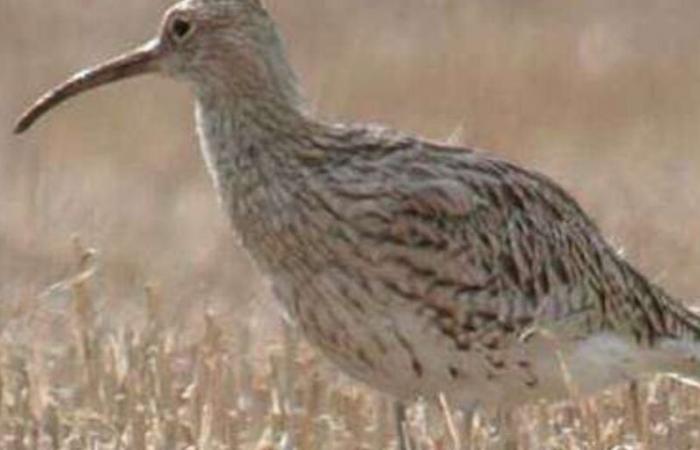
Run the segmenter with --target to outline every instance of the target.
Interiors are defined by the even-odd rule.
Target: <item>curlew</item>
[[[260,271],[272,282],[275,296],[307,339],[344,372],[401,401],[445,395],[451,405],[465,409],[477,405],[498,412],[539,399],[560,399],[571,395],[571,385],[584,396],[614,384],[661,372],[696,378],[700,377],[700,318],[633,268],[613,248],[573,198],[549,178],[485,152],[437,143],[376,126],[329,124],[315,118],[306,110],[274,22],[258,0],[185,0],[168,9],[156,38],[131,52],[75,76],[42,97],[17,123],[16,132],[22,133],[50,108],[83,91],[136,75],[158,73],[186,82],[193,88],[202,153],[224,211]]]

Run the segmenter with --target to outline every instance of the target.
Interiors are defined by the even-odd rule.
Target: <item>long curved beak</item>
[[[18,135],[28,129],[42,116],[51,109],[70,98],[88,90],[127,78],[158,71],[158,61],[163,53],[158,40],[154,39],[141,47],[100,65],[78,73],[60,85],[49,91],[33,104],[20,118],[17,122],[14,131]]]

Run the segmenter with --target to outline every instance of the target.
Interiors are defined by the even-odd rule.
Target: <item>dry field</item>
[[[189,92],[173,82],[146,77],[94,92],[60,108],[25,137],[11,136],[12,120],[35,95],[72,72],[132,46],[152,35],[168,1],[0,0],[0,449],[386,449],[395,446],[389,401],[339,375],[282,324],[265,288],[228,232],[196,150]],[[700,8],[691,0],[373,0],[267,0],[287,37],[290,53],[314,109],[329,119],[378,121],[435,138],[456,137],[466,144],[487,148],[551,175],[576,195],[609,236],[647,274],[690,303],[700,291],[700,71]],[[665,378],[562,405],[532,405],[516,414],[522,449],[700,449],[700,390]],[[443,409],[418,404],[410,412],[410,430],[417,449],[498,449],[498,424],[478,415],[473,421],[453,413],[451,431]]]

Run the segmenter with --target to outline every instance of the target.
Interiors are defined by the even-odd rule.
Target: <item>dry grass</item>
[[[235,327],[227,329],[214,311],[205,311],[193,321],[202,323],[196,337],[187,338],[180,327],[169,326],[163,313],[164,299],[156,288],[147,287],[142,294],[143,325],[114,325],[96,303],[100,277],[98,254],[74,241],[77,262],[73,274],[43,292],[38,301],[66,301],[63,314],[48,314],[31,299],[14,315],[19,318],[4,329],[0,341],[0,447],[10,449],[252,449],[386,449],[396,445],[388,400],[354,384],[329,368],[286,327],[272,339],[247,320],[234,320]],[[569,449],[696,449],[700,440],[700,397],[692,388],[667,379],[645,386],[620,387],[596,398],[560,405],[534,405],[517,412],[513,421],[522,450]],[[448,399],[441,398],[440,407],[420,403],[411,409],[406,429],[417,449],[500,449],[502,423],[477,415],[473,417],[449,410]],[[21,345],[16,336],[28,330],[36,337]]]
[[[331,371],[286,327],[276,338],[267,338],[247,320],[237,320],[235,328],[226,330],[214,311],[201,312],[201,330],[194,339],[184,339],[180,327],[168,326],[162,311],[165,300],[155,288],[147,286],[142,295],[143,325],[113,325],[95,303],[100,275],[98,254],[75,241],[76,258],[75,273],[43,292],[39,301],[66,300],[63,318],[47,314],[31,299],[16,315],[22,318],[4,329],[0,343],[0,446],[9,449],[301,449],[386,449],[395,445],[388,401]],[[668,380],[658,381],[648,387],[632,386],[611,391],[597,398],[564,405],[534,405],[517,412],[514,421],[521,449],[566,449],[655,448],[694,449],[700,441],[700,397],[693,389]],[[446,399],[441,398],[441,408],[420,403],[412,408],[406,429],[418,449],[498,449],[501,442],[498,422],[451,412]],[[29,329],[38,337],[20,346],[15,333]]]
[[[144,79],[92,93],[58,110],[25,139],[8,134],[15,116],[35,94],[72,72],[150,37],[168,0],[115,2],[4,0],[0,4],[0,316],[0,448],[230,448],[375,449],[391,446],[393,430],[386,401],[338,375],[283,327],[248,262],[230,236],[195,151],[188,92],[173,83]],[[551,175],[572,191],[643,271],[689,302],[700,290],[700,244],[696,236],[700,226],[700,152],[700,13],[695,2],[676,0],[637,0],[633,2],[536,0],[268,0],[288,39],[293,59],[315,108],[323,115],[340,119],[366,118],[440,138],[459,130],[463,141],[494,150]],[[625,387],[575,405],[535,406],[518,412],[519,433],[526,449],[666,448],[671,450],[700,448],[700,394],[694,389],[666,380],[629,390]],[[410,431],[421,449],[451,448],[456,440],[475,448],[496,448],[496,425],[478,417],[470,428],[458,413],[447,427],[442,409],[418,406],[411,411]],[[77,233],[101,250],[99,257],[76,255],[69,236]]]

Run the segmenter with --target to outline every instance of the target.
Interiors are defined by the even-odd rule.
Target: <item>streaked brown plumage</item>
[[[305,111],[273,22],[257,0],[187,0],[174,6],[167,14],[158,37],[130,55],[75,77],[42,99],[16,126],[20,133],[52,106],[86,89],[132,75],[157,71],[189,82],[194,88],[202,150],[221,202],[243,244],[274,287],[276,296],[310,341],[347,373],[402,400],[445,393],[453,405],[466,407],[476,404],[499,410],[540,398],[561,398],[570,394],[561,363],[584,394],[622,381],[657,372],[674,372],[693,377],[700,376],[700,318],[646,279],[618,255],[574,199],[548,178],[487,153],[426,141],[378,127],[323,124]]]

